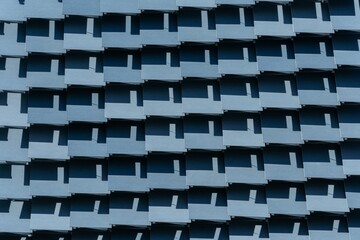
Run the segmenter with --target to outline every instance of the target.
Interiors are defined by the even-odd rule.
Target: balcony
[[[43,53],[58,54],[62,54],[66,52],[63,46],[64,25],[63,21],[59,21],[38,19],[31,19],[27,21],[26,34],[26,51],[29,52]]]
[[[30,128],[28,157],[32,158],[45,159],[62,160],[69,159],[68,152],[68,142],[67,144],[68,136],[68,129],[65,127],[61,127],[43,126],[37,125]]]
[[[298,145],[305,143],[302,139],[300,127],[300,123],[298,113],[294,111],[264,111],[261,115],[261,122],[263,135],[265,143],[270,144]]]
[[[26,82],[27,87],[32,88],[60,89],[67,88],[64,82],[65,76],[64,78],[65,70],[65,61],[64,57],[60,56],[33,55],[31,55],[28,59],[27,65]]]
[[[228,229],[226,225],[224,224],[216,224],[198,223],[194,223],[190,225],[190,229],[189,233],[190,237],[189,239],[191,240],[202,239],[210,239],[217,240],[228,239]]]
[[[71,198],[70,219],[70,224],[71,228],[77,228],[102,229],[106,229],[110,228],[109,217],[109,203],[108,199],[104,197],[92,196],[75,196]]]
[[[344,105],[337,109],[339,110],[338,111],[339,124],[340,128],[341,136],[344,139],[360,139],[360,114],[359,109],[360,111],[360,106],[356,105]]]
[[[94,122],[106,122],[106,119],[104,115],[104,110],[105,106],[104,99],[104,93],[102,89],[80,88],[69,88],[67,92],[67,120],[71,122],[71,121]]]
[[[281,181],[296,182],[304,182],[305,180],[303,161],[301,151],[299,148],[291,147],[270,147],[272,148],[267,148],[263,150],[264,157],[265,171],[266,179],[270,181],[275,180]]]
[[[124,225],[138,227],[145,227],[150,225],[148,218],[149,213],[148,198],[146,194],[142,194],[117,193],[119,194],[112,194],[110,198],[109,214],[110,222],[112,226],[116,225],[120,225],[120,226]]]
[[[331,106],[335,106],[339,105],[335,81],[333,74],[326,73],[314,72],[309,73],[301,72],[296,75],[299,99],[301,105],[308,105]]]
[[[66,95],[64,92],[46,91],[39,91],[35,90],[29,92],[28,101],[28,123],[33,124],[44,124],[59,125],[63,125],[67,124],[66,99]]]
[[[308,108],[300,111],[300,120],[302,135],[304,141],[316,141],[333,142],[337,142],[342,141],[340,134],[340,132],[338,120],[337,113],[334,109],[318,108]]]
[[[118,122],[112,122],[107,125],[107,150],[109,154],[118,154],[139,155],[146,155],[145,146],[145,130],[144,123],[140,122],[134,122],[120,121]]]
[[[216,20],[217,39],[242,40],[251,40],[256,39],[254,27],[253,11],[249,8],[241,7],[219,7],[215,10]],[[234,0],[215,0],[219,3],[216,4],[228,4],[237,5]],[[250,4],[254,4],[254,0],[236,0],[238,2],[237,4],[242,5],[246,2]]]
[[[198,9],[185,8],[178,12],[178,37],[180,42],[186,42],[209,43],[214,43],[219,41],[216,35],[216,27],[215,12],[213,11],[202,10]],[[201,1],[197,1],[194,3],[201,3]],[[207,1],[212,1],[210,0],[204,0]]]
[[[51,231],[67,231],[71,230],[70,225],[70,205],[68,199],[43,198],[37,198],[32,200],[31,205],[31,215],[30,228],[34,231],[44,230]]]
[[[62,238],[67,240],[67,234],[65,233],[59,233],[53,232],[47,233],[49,232],[43,232],[39,231],[37,232],[33,232],[32,237],[32,239],[37,240],[46,239],[61,240]],[[18,238],[13,239],[16,240],[14,239],[19,240]],[[21,237],[20,238],[21,240]]]
[[[189,215],[191,220],[201,220],[217,222],[223,222],[231,219],[227,212],[227,200],[226,193],[224,189],[201,188],[197,189],[193,188],[188,191],[188,201]]]
[[[100,0],[62,0],[63,2],[63,14],[66,15],[73,15],[92,16],[99,16],[101,15],[100,10]]]
[[[21,234],[23,235],[31,233],[30,226],[31,202],[29,201],[5,200],[0,200],[0,232],[4,233]]]
[[[255,0],[215,0],[216,5],[226,5],[243,6],[248,6],[253,5],[255,4]]]
[[[227,190],[227,203],[228,215],[232,217],[242,217],[260,219],[264,219],[270,216],[268,212],[268,207],[265,194],[265,187],[247,185],[243,185],[233,184]]]
[[[151,151],[160,152],[168,152],[179,153],[186,152],[183,125],[182,121],[179,119],[148,118],[146,122],[145,129],[145,147],[146,151],[153,152]]]
[[[102,160],[96,161],[85,159],[78,159],[80,160],[71,159],[69,166],[69,190],[71,194],[89,194],[104,195],[110,193],[108,189],[108,167],[107,162]]]
[[[178,38],[178,32],[177,15],[174,13],[146,12],[141,15],[140,23],[140,27],[141,45],[152,45],[171,46],[175,46],[180,45]],[[152,4],[153,9],[156,2],[147,0],[141,0],[146,1]],[[172,1],[164,0],[170,2]]]
[[[279,4],[285,4],[285,5],[293,2],[293,0],[259,0],[259,2],[269,2]]]
[[[30,192],[31,196],[38,196],[61,197],[66,197],[70,196],[69,187],[69,167],[67,163],[63,162],[57,162],[59,163],[51,162],[43,162],[37,161],[31,163],[30,172]]]
[[[149,186],[147,178],[146,163],[145,159],[141,158],[127,157],[123,157],[119,158],[109,158],[108,181],[108,186],[110,191],[117,191],[140,192],[145,192],[149,191]]]
[[[108,239],[110,236],[109,232],[102,231],[97,229],[73,229],[71,233],[71,239],[76,240],[82,240],[87,239],[91,240],[104,239]]]
[[[333,0],[329,2],[330,17],[334,30],[342,30],[359,31],[360,29],[360,5],[358,1],[350,0]]]
[[[332,40],[334,50],[335,61],[338,66],[344,65],[358,67],[360,66],[360,55],[359,51],[360,47],[360,34],[335,34]]]
[[[184,120],[184,127],[185,147],[188,149],[218,150],[224,149],[223,141],[222,126],[222,122],[220,117],[187,116]]]
[[[108,156],[107,152],[106,137],[106,130],[104,126],[100,125],[91,125],[83,124],[79,125],[75,124],[69,125],[68,144],[69,157],[86,157],[103,158]]]
[[[293,46],[291,42],[271,40],[260,40],[256,42],[256,50],[258,63],[258,67],[261,72],[267,71],[268,72],[293,73],[298,71],[296,64]],[[274,26],[271,26],[270,29],[275,29]]]
[[[247,147],[260,147],[265,146],[262,132],[261,127],[260,114],[242,113],[225,113],[223,116],[223,142],[224,146]]]
[[[312,38],[314,39],[309,38],[305,39],[306,38],[297,38],[294,42],[294,47],[296,63],[299,69],[307,69],[326,70],[330,70],[338,68],[335,63],[334,53],[331,40],[328,38]]]
[[[204,8],[202,9],[214,8],[216,7],[215,0],[200,0],[196,1],[188,0],[176,0],[176,5],[180,7],[181,8],[185,7],[194,8]]]
[[[269,222],[269,231],[270,239],[283,239],[304,240],[310,240],[307,223],[307,221],[303,219],[291,219],[280,218],[276,219],[271,219]]]
[[[291,10],[290,6],[278,4],[268,3],[263,3],[261,4],[256,4],[254,7],[254,17],[255,35],[260,36],[288,37],[296,36],[294,31],[291,14]]]
[[[240,240],[244,239],[249,240],[256,240],[261,239],[266,240],[270,239],[269,236],[268,227],[268,223],[264,221],[244,220],[234,220],[230,222],[229,229],[229,236],[231,240]]]
[[[179,55],[178,49],[172,48],[162,49],[164,48],[144,48],[141,53],[141,78],[144,80],[151,80],[170,81],[170,82],[182,80]]]
[[[184,239],[189,239],[189,235],[188,230],[186,227],[178,226],[167,226],[164,228],[163,226],[159,225],[160,226],[155,225],[153,227],[152,225],[152,230],[150,232],[150,239],[158,240],[163,239],[171,240]],[[146,238],[149,239],[149,237]]]
[[[6,81],[0,81],[0,88],[1,90],[10,91],[23,92],[28,90],[27,85],[27,78],[26,80],[27,72],[27,59],[23,58],[0,57],[0,78],[2,79],[6,79]]]
[[[265,178],[264,165],[262,152],[258,151],[240,150],[227,150],[224,154],[226,182],[230,184],[233,183],[238,183],[259,185],[268,183]]]
[[[324,212],[342,214],[349,212],[348,202],[347,201],[343,181],[318,180],[312,180],[305,183],[305,188],[307,209],[311,212],[315,211],[320,212]]]
[[[289,75],[263,75],[259,77],[259,91],[261,106],[264,108],[271,108],[292,109],[296,109],[300,108],[300,104],[297,87],[296,85],[296,81],[294,77]]]
[[[146,229],[142,229],[136,228],[135,229],[127,228],[123,229],[119,228],[121,229],[116,229],[112,230],[111,235],[111,239],[116,240],[126,239],[131,240],[137,240],[137,238],[143,239],[145,240],[149,239],[149,233],[150,231]],[[131,219],[126,219],[129,220]]]
[[[225,178],[225,171],[224,158],[221,154],[217,153],[195,152],[189,152],[186,156],[186,182],[187,186],[191,187],[195,186],[212,187],[223,187],[227,186]]]
[[[345,141],[347,142],[343,142],[340,144],[341,150],[341,154],[343,167],[343,171],[345,175],[360,175],[360,143],[356,141]]]
[[[169,12],[177,11],[178,9],[177,5],[176,4],[176,0],[138,0],[139,2],[139,9],[143,11],[146,10],[151,10]]]
[[[0,21],[6,21],[15,22],[26,21],[25,16],[25,6],[23,1],[4,0],[2,3],[2,7],[0,10]]]
[[[252,44],[243,44],[225,43],[219,45],[219,73],[225,75],[225,74],[247,76],[253,76],[259,74],[258,66],[256,56],[255,46]]]
[[[62,19],[64,18],[63,11],[63,5],[62,1],[56,0],[43,1],[41,0],[29,0],[25,2],[25,14],[24,12],[25,17],[30,18],[52,19]]]
[[[143,82],[141,78],[141,59],[140,52],[133,51],[129,52],[111,51],[105,51],[104,58],[103,68],[104,76],[104,81],[107,83],[118,83],[135,84],[139,84]]]
[[[140,20],[138,16],[111,15],[105,15],[102,20],[102,41],[103,47],[108,48],[119,48],[136,49],[141,48],[140,33]]]
[[[141,86],[121,85],[113,85],[105,88],[105,117],[108,119],[123,119],[138,120],[145,119],[143,97],[143,89]]]
[[[334,33],[330,19],[329,7],[327,2],[305,1],[296,1],[291,4],[291,9],[293,24],[295,33],[300,33],[321,34],[329,34]]]
[[[360,82],[356,80],[359,73],[360,75],[360,70],[354,69],[340,69],[342,70],[337,70],[335,74],[336,85],[336,89],[338,94],[338,98],[340,102],[349,102],[360,103]]]
[[[266,194],[267,202],[270,214],[294,216],[297,217],[303,217],[310,214],[307,208],[304,188],[303,184],[288,183],[278,182],[273,182],[266,186]]]
[[[350,239],[347,220],[345,217],[337,216],[312,216],[306,221],[308,221],[309,233],[310,239],[325,240],[331,238],[345,240],[350,240]]]
[[[169,222],[177,224],[185,224],[190,222],[187,198],[187,193],[182,191],[176,192],[178,191],[165,191],[158,190],[149,192],[149,221],[153,223],[169,223]]]
[[[355,209],[353,208],[359,209],[360,207],[359,201],[358,201],[360,194],[360,188],[359,186],[360,180],[359,176],[354,176],[347,178],[345,181],[345,192],[348,203],[350,209]]]
[[[139,0],[130,1],[124,0],[118,1],[120,0],[103,0],[101,1],[100,2],[100,8],[101,12],[106,13],[119,13],[128,15],[139,14],[140,12],[139,5]]]
[[[0,187],[2,190],[0,194],[0,199],[30,199],[29,176],[30,171],[28,166],[24,165],[6,164],[0,164]]]
[[[26,24],[24,23],[13,23],[1,22],[0,25],[0,29],[2,30],[0,33],[0,54],[1,56],[5,56],[22,57],[27,56],[27,53],[25,49],[26,35]],[[14,12],[18,12],[16,11],[11,11]]]
[[[162,83],[151,81],[143,85],[143,96],[144,110],[143,114],[147,116],[160,116],[179,117],[184,115],[183,111],[182,102],[182,96],[181,85],[178,83]]]
[[[180,61],[181,73],[182,77],[187,78],[198,78],[215,79],[221,76],[218,71],[218,49],[214,46],[190,46],[192,45],[187,46],[183,45],[180,50]]]
[[[66,55],[65,60],[65,84],[70,85],[80,85],[93,86],[97,87],[105,85],[104,79],[103,66],[103,58],[102,54],[86,53],[77,52],[73,52]]]
[[[190,81],[182,81],[182,103],[183,101],[182,107],[185,114],[192,114],[190,113],[199,114],[217,115],[223,113],[221,102],[220,93],[220,88],[218,82],[214,81],[205,81],[203,80],[199,81],[194,80]]]
[[[27,129],[7,128],[0,128],[0,162],[3,163],[8,161],[13,162],[25,163],[30,162],[30,158],[28,158],[28,152],[29,132]]]
[[[221,97],[222,107],[224,111],[239,111],[254,112],[258,112],[262,110],[260,103],[259,93],[258,86],[256,79],[230,78],[222,78],[220,82],[220,91]]]
[[[353,211],[347,215],[348,228],[349,236],[350,234],[350,239],[356,238],[360,232],[358,226],[360,219],[359,215],[359,211]]]
[[[150,188],[153,189],[185,190],[189,187],[186,184],[186,178],[185,159],[183,155],[149,155],[147,158],[147,176]]]
[[[102,39],[101,35],[102,33],[101,26],[101,22],[100,18],[89,18],[81,16],[72,16],[65,19],[64,24],[64,48],[67,50],[75,50],[98,51],[103,51],[102,43]],[[83,3],[77,6],[83,8]],[[77,5],[76,1],[73,2]],[[66,1],[72,1],[68,0]]]
[[[28,118],[28,111],[27,107],[28,103],[28,94],[24,93],[4,92],[0,92],[0,112],[2,113],[0,116],[0,126],[23,127],[30,126],[27,122]]]

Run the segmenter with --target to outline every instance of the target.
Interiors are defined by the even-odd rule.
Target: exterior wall
[[[35,240],[49,239],[54,240],[243,240],[260,239],[283,240],[355,240],[360,234],[360,10],[359,0],[138,0],[1,0],[0,7],[0,239]]]

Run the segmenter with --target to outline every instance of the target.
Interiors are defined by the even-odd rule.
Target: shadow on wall
[[[330,15],[333,16],[355,16],[355,11],[354,0],[331,0],[329,6],[330,6],[329,11],[330,9]]]
[[[240,17],[243,17],[241,16],[240,15],[239,8],[235,7],[218,7],[216,10],[216,24],[233,25],[244,24],[246,28],[247,27],[252,27],[254,26],[254,22],[253,11],[250,10],[252,9],[244,8],[244,13],[245,13],[244,17],[245,22],[241,22]]]
[[[136,86],[117,86],[115,85],[108,88],[106,88],[105,101],[107,103],[116,103],[127,104],[135,105],[138,107],[142,107],[143,105],[143,94],[142,87]],[[132,94],[133,90],[136,94],[136,99],[132,98]],[[136,103],[134,104],[134,100],[135,100]]]
[[[124,52],[114,51],[110,51],[106,50],[104,56],[104,67],[126,67],[130,69],[136,70],[140,70],[141,68],[141,57],[140,52],[136,51],[128,51]],[[131,55],[132,58],[132,62],[130,67],[129,64],[128,60]]]
[[[205,134],[209,134],[212,132],[213,136],[222,136],[222,125],[221,118],[209,118],[190,116],[192,117],[186,117],[186,118],[184,122],[184,133],[192,133]],[[213,121],[213,129],[209,129],[209,121]]]
[[[175,207],[177,209],[188,209],[188,205],[186,192],[175,192],[156,190],[158,191],[151,191],[149,195],[149,206],[153,207]],[[174,206],[173,203],[173,197],[174,195],[178,196],[177,201]]]
[[[72,89],[68,89],[67,100],[67,105],[78,106],[86,106],[93,107],[97,109],[104,109],[105,107],[105,102],[104,93],[102,89],[97,89],[77,88],[70,88]]]
[[[45,126],[38,126],[31,129],[29,141],[30,142],[35,142],[52,143],[56,144],[60,146],[67,146],[68,133],[66,128],[60,128],[54,129],[53,127]],[[58,139],[54,139],[54,131],[57,131],[55,130],[59,130],[59,137]],[[54,140],[58,142],[53,142]]]
[[[258,238],[263,239],[261,238],[267,239],[269,238],[268,229],[268,224],[266,223],[254,221],[234,221],[230,226],[230,236],[245,236],[249,237],[250,240],[252,236],[254,239]],[[260,232],[257,232],[256,229],[259,224],[261,227]]]
[[[99,198],[87,196],[76,196],[71,199],[71,211],[78,212],[92,212],[97,211],[98,214],[109,214],[109,202],[107,198],[105,198],[97,197]],[[95,209],[95,207],[96,201],[100,201],[98,209]]]
[[[106,143],[106,129],[102,126],[95,126],[83,124],[81,125],[75,124],[70,126],[69,131],[69,140],[88,141],[95,141],[100,144],[101,143]],[[98,129],[98,132],[97,136],[93,136],[93,129]]]
[[[183,62],[192,62],[205,63],[206,61],[205,51],[208,50],[209,52],[210,62],[208,62],[208,64],[213,65],[217,65],[218,63],[218,53],[217,49],[213,46],[195,46],[197,47],[191,46],[182,46],[180,50],[180,61]]]
[[[170,124],[175,124],[175,137],[177,139],[183,139],[184,137],[183,125],[181,121],[179,120],[174,120],[170,122],[166,119],[149,119],[146,126],[145,130],[145,134],[147,135],[160,136],[169,136],[174,133],[170,133]]]
[[[136,207],[135,211],[140,212],[147,212],[149,211],[149,207],[147,195],[145,194],[119,193],[116,194],[111,196],[110,205],[110,209],[126,209],[130,210],[134,208],[133,207],[135,199],[139,199],[138,205]]]
[[[66,19],[64,27],[64,33],[67,34],[90,34],[95,38],[100,38],[102,29],[101,28],[101,19],[99,19],[95,18],[93,27],[90,32],[87,32],[88,18],[80,16],[72,16],[68,18],[66,18]]]
[[[110,162],[109,173],[109,175],[116,176],[136,176],[136,165],[140,163],[140,174],[139,178],[146,179],[147,177],[147,173],[146,162],[141,158],[123,158],[121,159],[117,159],[113,161]]]
[[[57,204],[60,203],[60,209],[58,215],[60,217],[69,217],[70,215],[70,209],[69,202],[66,200],[58,201],[51,199],[43,198],[39,198],[37,199],[32,201],[31,213],[34,214],[43,214],[54,215],[55,213]]]

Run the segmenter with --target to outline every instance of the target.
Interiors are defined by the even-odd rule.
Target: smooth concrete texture
[[[45,0],[0,0],[0,240],[297,240],[358,240],[360,233],[360,0]]]

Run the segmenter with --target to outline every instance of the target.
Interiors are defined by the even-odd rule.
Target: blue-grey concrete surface
[[[360,240],[360,0],[45,0],[0,0],[0,240],[289,240]]]

